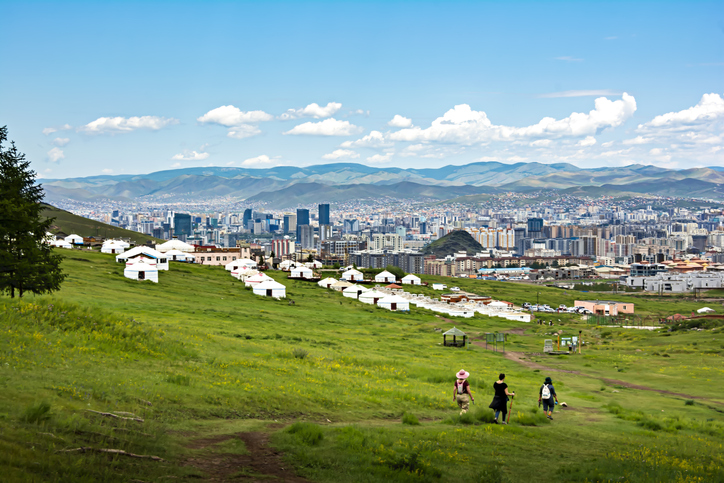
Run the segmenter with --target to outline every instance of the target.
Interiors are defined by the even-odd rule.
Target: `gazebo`
[[[443,346],[465,347],[467,343],[467,335],[463,332],[455,327],[443,333]],[[448,340],[447,337],[451,337],[451,340]]]

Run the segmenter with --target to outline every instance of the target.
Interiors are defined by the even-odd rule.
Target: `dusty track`
[[[269,434],[261,432],[247,432],[243,433],[228,434],[207,438],[193,440],[187,444],[187,449],[202,450],[210,446],[232,439],[239,439],[244,442],[248,454],[243,455],[235,454],[205,454],[201,451],[196,455],[188,457],[183,464],[188,466],[192,466],[202,471],[207,476],[201,481],[218,482],[232,481],[237,482],[254,482],[267,483],[273,481],[295,483],[308,483],[308,480],[297,476],[292,467],[284,462],[280,452],[269,446]]]

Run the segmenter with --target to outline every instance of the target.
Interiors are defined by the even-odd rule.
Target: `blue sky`
[[[479,161],[569,163],[584,167],[642,163],[677,168],[724,164],[724,3],[718,2],[270,2],[22,2],[0,2],[5,21],[0,32],[0,120],[41,177],[51,178],[147,172],[182,167],[211,165],[257,167],[352,162],[378,166],[431,167]]]

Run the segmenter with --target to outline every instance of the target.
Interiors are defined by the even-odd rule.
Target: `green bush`
[[[43,422],[49,420],[51,416],[50,412],[51,406],[49,402],[43,401],[41,402],[32,404],[26,408],[21,418],[22,421],[30,423],[38,423]]]
[[[292,352],[293,356],[298,359],[302,359],[306,358],[309,354],[307,350],[300,348],[295,348]]]
[[[537,426],[543,424],[548,424],[551,422],[542,414],[532,414],[520,412],[517,412],[515,416],[511,418],[511,421],[524,426]]]
[[[287,430],[288,433],[296,435],[301,441],[310,446],[318,445],[324,437],[323,432],[319,425],[307,422],[296,422],[290,426]]]
[[[409,413],[404,413],[402,417],[402,422],[403,424],[412,425],[420,425],[418,418],[413,414]]]
[[[686,406],[693,406],[695,403],[695,401],[693,400],[686,400],[685,403]]]

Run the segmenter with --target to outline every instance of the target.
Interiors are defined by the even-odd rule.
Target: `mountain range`
[[[161,171],[143,175],[109,175],[78,178],[41,180],[49,202],[65,199],[84,200],[112,199],[122,201],[140,200],[201,199],[219,197],[265,203],[272,208],[288,208],[303,204],[326,202],[342,202],[357,199],[386,197],[443,200],[474,195],[554,189],[570,194],[596,196],[611,193],[666,195],[724,199],[724,168],[718,167],[674,170],[646,165],[586,169],[567,164],[477,162],[465,165],[426,169],[373,167],[351,163],[339,163],[300,167],[281,166],[265,169],[226,167],[200,167]]]

